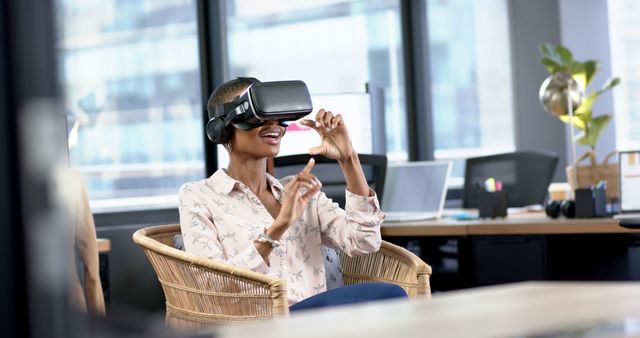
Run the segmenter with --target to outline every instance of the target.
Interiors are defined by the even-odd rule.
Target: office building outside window
[[[614,104],[614,119],[616,130],[616,149],[621,150],[629,150],[640,149],[640,24],[637,20],[640,16],[640,2],[632,0],[608,0],[611,53],[612,74],[619,74],[622,80],[621,84],[613,90]]]
[[[253,76],[265,81],[299,79],[308,84],[315,110],[323,107],[345,115],[357,152],[374,152],[381,149],[393,160],[407,160],[406,116],[404,92],[404,70],[401,37],[399,0],[309,0],[299,1],[277,0],[226,0],[229,68],[230,77]],[[312,133],[297,125],[287,131],[281,154],[304,152],[316,142]],[[227,162],[225,149],[219,148],[219,164],[224,167]],[[383,134],[371,132],[375,127],[382,125]]]
[[[515,150],[514,137],[512,87],[507,0],[440,0],[427,2],[427,16],[429,43],[429,57],[431,78],[434,155],[436,159],[454,159],[453,176],[460,185],[464,170],[464,158],[511,151]]]
[[[70,156],[71,166],[83,172],[94,212],[165,207],[175,207],[177,190],[182,183],[202,178],[205,172],[203,158],[201,101],[195,0],[58,0],[58,41],[60,72],[70,135]]]

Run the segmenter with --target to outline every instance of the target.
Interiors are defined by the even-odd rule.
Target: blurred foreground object
[[[95,226],[83,178],[79,172],[70,171],[69,175],[68,190],[70,201],[72,227],[72,241],[71,254],[73,258],[71,262],[80,263],[80,267],[70,264],[70,295],[72,305],[78,309],[90,312],[92,314],[105,315],[105,304],[99,272],[99,257]],[[83,282],[79,281],[82,276]]]

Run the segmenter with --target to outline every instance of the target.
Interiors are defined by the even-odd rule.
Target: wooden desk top
[[[445,218],[437,220],[412,222],[383,223],[381,231],[383,236],[455,236],[478,235],[521,235],[572,234],[617,233],[639,233],[640,229],[629,229],[618,226],[617,220],[609,218],[575,219],[560,218],[556,219],[549,218],[542,212],[527,212],[529,213],[512,214],[505,218],[464,220],[460,221],[449,218]]]
[[[564,332],[563,336],[572,337],[578,332],[590,333],[595,336],[620,337],[631,331],[636,336],[640,335],[638,325],[628,325],[630,320],[640,323],[640,283],[550,283],[528,282],[434,294],[432,300],[394,300],[308,311],[303,313],[294,314],[289,318],[227,326],[216,331],[216,337],[276,337],[281,338],[296,337],[352,337],[356,338],[423,337],[518,337]],[[603,332],[602,327],[612,323],[620,324],[617,332]]]

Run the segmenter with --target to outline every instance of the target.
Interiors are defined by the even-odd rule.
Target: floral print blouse
[[[224,169],[219,169],[210,177],[201,181],[185,183],[179,190],[180,223],[186,251],[198,255],[280,278],[287,282],[288,300],[292,304],[326,290],[325,271],[321,249],[322,245],[332,247],[351,255],[359,255],[375,252],[379,249],[381,241],[380,226],[384,218],[375,193],[370,193],[370,197],[356,195],[346,190],[346,210],[342,209],[321,191],[315,194],[311,199],[299,220],[288,228],[280,240],[282,245],[274,249],[269,258],[269,266],[255,248],[254,241],[264,229],[270,227],[274,219],[255,194],[244,184],[228,176]],[[267,178],[274,196],[281,202],[285,185],[291,178],[285,178],[280,181],[267,173]]]

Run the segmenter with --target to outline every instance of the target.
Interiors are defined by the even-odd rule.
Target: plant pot
[[[606,181],[606,197],[607,201],[619,200],[619,165],[616,163],[609,163],[609,159],[618,153],[615,150],[606,156],[602,164],[598,164],[594,151],[589,150],[579,157],[573,165],[567,166],[566,171],[567,179],[573,190],[581,188],[588,188],[596,185],[602,180]],[[587,159],[590,159],[590,164],[581,165],[579,164]],[[577,175],[574,174],[577,167]]]

